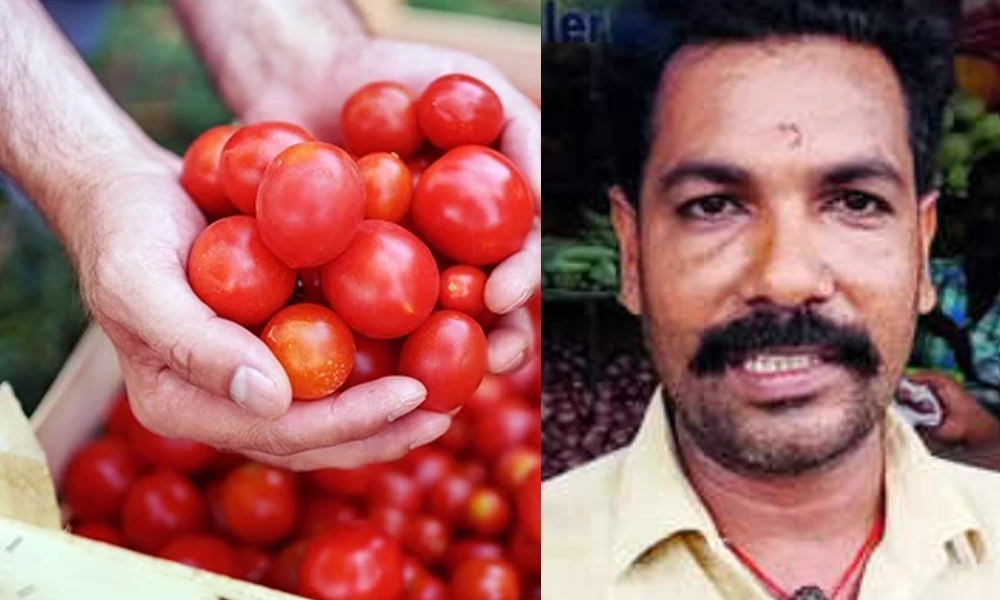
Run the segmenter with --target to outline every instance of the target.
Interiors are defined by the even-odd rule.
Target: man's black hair
[[[641,172],[650,144],[650,117],[663,68],[676,50],[683,46],[713,43],[742,42],[813,35],[827,35],[878,48],[890,62],[902,86],[908,110],[910,146],[914,161],[917,192],[922,195],[934,187],[935,155],[941,133],[943,111],[953,89],[953,53],[956,13],[941,0],[688,0],[684,2],[645,2],[642,8],[648,18],[665,25],[664,31],[673,31],[673,43],[611,44],[598,52],[596,69],[606,116],[612,121],[619,182],[624,185],[632,202],[638,202]]]

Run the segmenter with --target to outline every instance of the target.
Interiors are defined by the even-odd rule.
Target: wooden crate
[[[63,529],[53,481],[58,481],[74,451],[96,432],[122,387],[120,370],[112,344],[98,327],[91,327],[84,335],[29,422],[24,415],[11,387],[0,383],[0,598],[35,600],[107,600],[111,599],[178,600],[292,600],[299,597],[73,535]]]

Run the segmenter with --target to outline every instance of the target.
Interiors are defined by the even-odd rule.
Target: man
[[[646,84],[655,87],[635,208],[619,191],[612,211],[622,251],[623,299],[642,320],[662,383],[631,446],[544,484],[543,597],[555,600],[667,598],[697,600],[994,598],[1000,582],[1000,476],[934,459],[889,406],[910,352],[917,316],[936,302],[926,266],[936,223],[932,168],[941,112],[950,90],[950,23],[925,2],[859,0],[698,0],[683,16],[679,46]],[[637,90],[620,87],[620,99]]]
[[[185,278],[186,255],[205,221],[178,183],[179,159],[158,147],[113,103],[35,0],[0,1],[0,166],[36,205],[63,242],[79,274],[81,289],[94,317],[115,344],[136,417],[158,434],[194,439],[290,468],[345,467],[392,459],[441,435],[450,426],[449,416],[415,409],[427,393],[419,382],[406,377],[388,377],[322,401],[292,405],[288,377],[267,347],[249,331],[219,318],[194,295]],[[174,0],[173,4],[232,112],[243,122],[276,119],[300,123],[320,139],[337,141],[340,109],[349,93],[374,80],[398,80],[418,91],[442,73],[465,72],[486,80],[501,96],[508,119],[499,147],[524,171],[537,194],[540,186],[540,113],[491,66],[473,57],[442,48],[370,38],[351,3],[322,0],[213,2]],[[516,368],[526,355],[532,337],[517,327],[518,309],[539,285],[539,236],[536,229],[523,249],[493,271],[486,287],[486,303],[493,311],[511,316],[490,338],[489,364],[493,371]]]

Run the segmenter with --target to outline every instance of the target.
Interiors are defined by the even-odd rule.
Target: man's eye
[[[709,220],[734,214],[738,214],[743,211],[742,207],[729,196],[713,195],[695,199],[685,203],[677,208],[678,215],[685,219],[698,220]]]
[[[892,213],[891,205],[883,199],[867,193],[854,191],[838,192],[832,199],[831,204],[834,209],[843,211],[853,217],[869,217]]]

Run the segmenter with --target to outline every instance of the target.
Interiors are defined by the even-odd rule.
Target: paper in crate
[[[82,338],[29,423],[9,384],[0,384],[0,599],[34,600],[296,600],[296,596],[76,536],[62,529],[53,476],[57,482],[76,449],[93,436],[123,386],[114,349],[101,330],[92,326]]]

